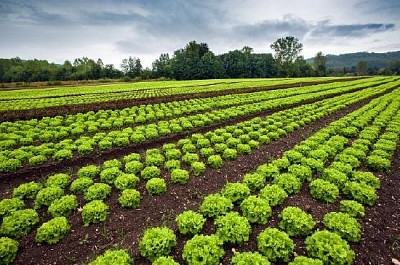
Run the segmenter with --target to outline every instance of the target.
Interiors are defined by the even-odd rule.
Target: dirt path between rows
[[[359,108],[371,100],[371,98],[351,105],[323,119],[314,122],[305,127],[298,130],[279,140],[263,146],[248,156],[240,156],[237,160],[225,163],[223,169],[207,169],[204,175],[200,177],[194,177],[185,185],[178,185],[170,183],[167,177],[168,192],[160,197],[152,197],[146,194],[143,183],[139,185],[138,189],[143,195],[140,208],[135,210],[123,209],[118,204],[118,195],[115,191],[106,201],[111,210],[107,220],[104,224],[92,225],[87,228],[83,227],[79,211],[74,213],[69,219],[71,226],[73,230],[59,243],[53,246],[35,244],[33,232],[20,240],[20,249],[14,264],[81,264],[88,261],[105,250],[116,246],[127,249],[134,258],[135,264],[151,264],[138,254],[138,241],[144,229],[149,227],[167,225],[176,231],[178,238],[178,245],[171,254],[179,263],[184,264],[181,256],[183,244],[189,239],[178,234],[174,221],[176,215],[187,209],[197,210],[202,199],[205,195],[217,192],[224,186],[227,181],[231,182],[240,181],[244,174],[252,171],[259,165],[267,162],[274,158],[279,157],[283,152],[292,148],[297,144],[331,122],[336,120]],[[256,250],[255,236],[266,226],[254,226],[250,241],[236,250]],[[361,247],[358,252],[363,252],[364,257],[356,256],[361,260],[371,259],[388,261],[388,257],[380,257],[380,252],[365,253]],[[293,196],[285,203],[290,204],[306,204],[308,199],[298,200],[301,197]],[[380,235],[380,240],[393,238],[392,230],[386,229]],[[229,264],[228,260],[232,253],[232,247],[228,245],[225,249],[227,254],[222,264]],[[315,214],[320,216],[327,208],[316,203]],[[212,223],[208,221],[204,231],[211,234],[214,230]],[[300,254],[305,251],[301,243],[296,241],[298,245],[295,251]],[[274,210],[274,216],[267,225],[273,225],[276,220],[276,214]],[[386,192],[385,180],[383,179],[381,191]],[[394,185],[393,192],[399,193],[399,185]],[[0,181],[1,187],[8,186],[4,179]],[[308,185],[304,185],[303,189],[299,196],[307,191]],[[370,210],[367,210],[367,219],[370,214]],[[317,207],[324,207],[320,212]],[[46,218],[46,214],[42,212],[41,215]],[[369,228],[373,231],[377,227],[373,227]],[[391,222],[394,226],[397,221]],[[6,189],[10,190],[10,184]],[[331,206],[333,210],[337,206]]]

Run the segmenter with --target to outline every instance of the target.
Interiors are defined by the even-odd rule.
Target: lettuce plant
[[[63,216],[67,217],[72,214],[73,211],[77,209],[78,204],[77,199],[75,195],[66,195],[52,202],[48,209],[48,211],[52,216],[53,217],[58,217]]]
[[[139,206],[141,197],[140,192],[134,189],[124,189],[118,199],[119,202],[122,207],[129,208],[138,208]]]
[[[105,183],[110,184],[110,185],[114,183],[115,179],[123,173],[118,167],[110,167],[103,169],[100,173],[100,180]]]
[[[63,149],[54,153],[53,158],[54,160],[59,161],[63,161],[67,160],[72,159],[73,155],[73,152],[71,150],[67,149]]]
[[[140,180],[139,179],[136,175],[123,173],[116,178],[114,182],[115,187],[120,190],[129,189],[135,188],[137,184],[138,184]]]
[[[113,250],[109,250],[105,251],[102,255],[98,256],[95,260],[89,263],[89,265],[107,265],[112,264],[125,265],[129,265],[133,264],[133,260],[126,250],[119,249],[115,249]]]
[[[337,186],[325,180],[321,179],[316,179],[311,182],[309,186],[311,195],[313,198],[327,203],[332,203],[335,201],[339,194],[339,190]]]
[[[134,160],[130,161],[125,164],[125,172],[131,174],[135,174],[139,173],[143,169],[143,165],[140,161]]]
[[[353,171],[352,181],[358,182],[360,183],[364,183],[371,187],[375,189],[379,189],[380,187],[380,180],[372,173],[371,172],[355,171],[354,173]]]
[[[251,191],[255,191],[261,189],[265,184],[265,177],[262,175],[258,173],[248,173],[244,175],[243,179],[243,183],[248,186],[248,187]]]
[[[18,241],[15,240],[7,237],[0,237],[0,256],[1,264],[8,265],[6,264],[11,264],[14,260],[16,256],[18,251],[19,245]]]
[[[296,207],[289,206],[284,209],[279,215],[280,220],[279,227],[285,231],[290,236],[300,236],[300,237],[309,235],[313,230],[316,224],[311,215]]]
[[[322,179],[323,179],[330,182],[331,183],[336,185],[339,189],[343,188],[345,184],[348,180],[348,178],[346,174],[340,171],[333,168],[325,168],[322,174]]]
[[[279,168],[271,164],[266,164],[268,165],[261,165],[257,167],[256,172],[261,175],[267,180],[271,180],[280,173]]]
[[[67,187],[69,183],[71,178],[68,174],[60,173],[58,174],[56,174],[49,177],[48,178],[46,182],[46,187],[58,187],[62,188],[62,189]]]
[[[199,176],[205,172],[206,168],[205,164],[202,162],[193,162],[191,165],[191,170],[193,174],[193,175],[198,176]]]
[[[82,177],[76,179],[71,183],[70,188],[71,191],[76,194],[81,194],[85,193],[90,186],[94,183],[93,179],[86,177]]]
[[[357,218],[361,218],[365,216],[365,210],[363,205],[355,201],[351,200],[344,200],[340,201],[340,211],[345,213],[352,217]]]
[[[290,259],[294,250],[295,246],[292,239],[289,238],[288,234],[275,228],[267,228],[259,234],[257,238],[257,244],[259,252],[270,260],[275,262],[278,261],[288,262]]]
[[[100,171],[101,171],[99,167],[94,165],[89,165],[84,167],[83,167],[79,169],[77,173],[77,177],[80,178],[84,177],[93,179],[100,175]]]
[[[181,184],[186,184],[189,180],[189,173],[187,170],[181,169],[174,169],[171,173],[171,179],[172,183]]]
[[[235,160],[237,156],[238,153],[237,150],[229,148],[228,148],[223,151],[223,155],[222,155],[225,160]]]
[[[240,202],[246,198],[250,195],[250,190],[247,185],[246,185],[242,183],[227,183],[223,189],[222,191],[222,195],[227,198],[231,200],[233,203],[238,202]]]
[[[195,162],[199,161],[200,159],[198,154],[194,153],[187,153],[182,156],[182,160],[185,164],[190,165]]]
[[[95,183],[89,187],[88,188],[84,195],[84,199],[88,201],[97,200],[103,200],[107,198],[111,193],[111,186],[105,183]]]
[[[9,237],[18,238],[29,233],[29,232],[39,221],[39,215],[35,210],[31,209],[21,209],[23,210],[18,210],[5,217],[4,218],[0,228],[0,234],[4,235]]]
[[[222,168],[223,164],[223,161],[220,155],[212,155],[208,157],[207,161],[208,165],[212,168]]]
[[[141,172],[141,177],[145,180],[149,180],[153,178],[157,178],[161,176],[161,171],[158,167],[154,166],[146,166]]]
[[[181,234],[189,234],[193,235],[197,234],[201,231],[206,220],[200,213],[197,213],[190,210],[187,210],[180,214],[176,217],[176,221],[178,229]]]
[[[296,256],[293,261],[288,263],[288,265],[323,265],[323,262],[320,260],[302,256]]]
[[[7,198],[0,201],[0,220],[6,216],[7,216],[18,210],[22,210],[25,206],[25,205],[24,201],[18,198],[13,198],[9,199]]]
[[[184,246],[182,256],[188,265],[220,265],[220,259],[224,256],[225,252],[223,248],[223,243],[217,236],[213,235],[209,236],[205,235],[195,235],[192,239],[188,240]]]
[[[245,199],[244,199],[240,205],[240,208],[243,216],[247,218],[247,220],[251,223],[265,224],[270,216],[272,215],[272,211],[270,205],[269,207],[268,201],[261,198],[259,198],[255,196],[250,196]]]
[[[300,191],[302,184],[300,180],[294,175],[290,173],[284,173],[276,176],[273,181],[274,184],[279,186],[283,188],[288,194],[298,193]]]
[[[153,265],[179,265],[179,263],[175,261],[172,257],[160,257],[156,259],[152,264]]]
[[[270,206],[273,207],[282,204],[284,201],[288,196],[288,195],[285,190],[281,187],[275,184],[271,185],[267,185],[262,189],[261,189],[259,194],[260,198],[261,198],[267,201]]]
[[[176,236],[172,230],[166,227],[156,227],[154,228],[150,228],[145,230],[143,235],[139,243],[139,247],[140,253],[143,257],[147,258],[151,261],[155,261],[158,258],[162,256],[167,256],[172,250],[176,245]]]
[[[377,171],[383,171],[388,170],[391,166],[391,160],[388,159],[377,155],[372,155],[368,156],[366,161],[366,165],[370,168]]]
[[[66,217],[55,217],[49,221],[42,224],[37,230],[36,236],[35,238],[36,242],[40,242],[38,243],[44,242],[48,244],[55,244],[59,242],[70,230],[70,226],[67,221]]]
[[[34,203],[34,208],[37,209],[41,208],[43,206],[49,206],[57,199],[61,198],[64,194],[64,190],[59,187],[48,187],[39,191],[36,196]]]
[[[102,201],[100,200],[94,200],[82,206],[82,212],[81,212],[84,225],[86,227],[90,225],[90,223],[98,223],[103,222],[106,220],[108,212],[109,207]]]
[[[225,214],[231,210],[232,210],[233,206],[232,202],[229,199],[217,194],[212,194],[205,197],[200,207],[200,211],[204,216],[214,218],[222,215]]]
[[[347,197],[356,201],[360,203],[365,204],[370,206],[374,205],[378,197],[374,188],[364,183],[352,182],[348,182],[345,186],[343,190],[343,192]]]
[[[152,178],[148,180],[146,184],[146,189],[149,194],[153,196],[157,196],[162,194],[166,192],[167,188],[166,184],[164,179],[160,178]]]
[[[251,232],[251,227],[248,221],[245,217],[240,216],[238,212],[230,212],[225,215],[219,217],[215,220],[216,230],[216,234],[222,241],[232,243],[237,243],[241,245],[245,242],[249,240],[249,236]]]
[[[325,215],[323,219],[324,225],[330,230],[336,233],[343,238],[349,241],[354,242],[358,242],[361,237],[361,229],[360,225],[356,219],[352,217],[345,213],[339,212],[330,212]]]

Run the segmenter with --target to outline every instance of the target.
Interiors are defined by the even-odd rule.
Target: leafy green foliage
[[[217,194],[212,194],[205,197],[200,207],[200,211],[204,216],[214,218],[222,215],[225,214],[231,210],[232,210],[233,206],[232,202],[229,199]]]
[[[265,184],[265,178],[263,175],[256,173],[248,173],[244,175],[243,179],[243,183],[248,186],[251,191],[255,191],[261,189]]]
[[[240,202],[246,198],[250,195],[250,189],[245,184],[241,183],[227,183],[223,189],[222,191],[222,195],[227,198],[231,200],[233,203],[238,202]]]
[[[360,183],[364,183],[371,187],[375,189],[379,189],[380,187],[380,181],[373,173],[369,172],[355,171],[354,173],[353,171],[352,181],[358,182]]]
[[[213,235],[209,236],[203,235],[195,235],[192,239],[188,240],[184,246],[183,251],[182,258],[186,261],[188,265],[220,265],[220,260],[225,254],[223,247],[223,243],[217,236]]]
[[[251,149],[250,145],[246,144],[242,144],[242,143],[236,146],[237,153],[240,155],[246,155],[251,154]]]
[[[288,196],[288,195],[285,190],[281,187],[277,185],[273,184],[274,185],[267,185],[262,189],[261,189],[259,194],[260,198],[265,199],[271,207],[273,207],[282,204],[284,201]]]
[[[283,188],[288,194],[298,193],[300,191],[302,184],[300,180],[292,174],[290,173],[283,173],[276,176],[273,181],[274,184],[279,186]]]
[[[205,172],[206,168],[205,164],[202,162],[193,162],[191,165],[191,170],[193,174],[193,175],[198,176],[199,176]]]
[[[48,160],[46,156],[44,155],[35,155],[37,156],[31,156],[33,157],[29,158],[28,163],[30,166],[37,166],[43,164]]]
[[[175,261],[172,257],[160,257],[156,259],[152,264],[153,265],[179,265],[179,263]]]
[[[352,217],[345,213],[330,212],[325,215],[323,219],[323,222],[328,229],[331,230],[339,235],[343,238],[349,241],[354,242],[358,242],[361,237],[361,230],[360,225],[356,219]]]
[[[300,208],[296,207],[289,206],[284,209],[279,215],[280,219],[279,227],[285,231],[290,236],[301,236],[299,237],[310,235],[313,230],[316,224],[311,215],[311,214],[306,213],[302,210]]]
[[[18,210],[5,217],[4,218],[0,228],[0,234],[10,237],[18,238],[22,236],[27,234],[39,221],[39,215],[35,210],[31,209],[21,209],[23,210]]]
[[[256,172],[261,175],[267,180],[271,180],[277,175],[280,173],[278,167],[271,164],[267,164],[269,165],[261,165],[257,167]]]
[[[329,203],[333,203],[335,201],[339,194],[339,190],[337,186],[325,180],[321,179],[315,179],[317,180],[313,180],[310,184],[310,190],[311,196],[315,199],[325,202]]]
[[[110,159],[112,160],[108,160],[103,163],[103,169],[114,168],[116,168],[121,169],[122,165],[121,161],[120,161],[116,159]]]
[[[268,203],[268,201],[264,199],[256,197],[257,196],[250,196],[245,199],[244,199],[240,205],[240,208],[243,216],[247,218],[247,220],[251,223],[265,224],[270,216],[272,215],[272,210]]]
[[[114,250],[109,250],[105,251],[102,255],[98,256],[95,260],[89,263],[89,265],[108,265],[112,264],[125,265],[129,265],[133,264],[133,260],[130,256],[126,250],[122,250],[122,249],[118,250],[116,249]]]
[[[49,177],[48,178],[46,182],[46,187],[59,187],[63,189],[63,188],[67,187],[69,183],[71,178],[70,177],[68,174],[58,173],[60,174],[56,174]]]
[[[43,242],[50,244],[55,244],[59,242],[70,230],[70,226],[67,221],[66,217],[55,217],[49,221],[42,224],[37,230],[35,240],[40,243]]]
[[[82,206],[82,219],[85,227],[89,226],[90,223],[98,223],[103,222],[106,220],[109,207],[102,201],[100,200],[94,200]]]
[[[145,180],[149,180],[153,178],[159,178],[161,175],[161,171],[158,167],[154,166],[146,166],[141,172],[141,177]]]
[[[352,217],[357,218],[361,218],[365,216],[365,210],[363,205],[355,201],[351,200],[342,200],[340,203],[340,211],[345,213]]]
[[[371,155],[367,157],[366,163],[368,167],[374,170],[379,171],[383,171],[388,170],[391,166],[391,162],[389,159],[376,155]]]
[[[83,167],[78,170],[77,174],[78,178],[82,178],[84,177],[93,179],[99,176],[101,170],[100,169],[100,168],[94,165],[89,165],[84,167]]]
[[[189,173],[187,170],[181,169],[176,169],[171,172],[171,179],[172,183],[181,184],[186,184],[189,180]]]
[[[288,172],[292,174],[302,182],[306,181],[311,181],[312,179],[312,171],[310,167],[302,165],[295,164],[288,167]]]
[[[303,155],[299,152],[293,150],[289,150],[284,153],[284,157],[288,159],[292,164],[297,164],[301,163],[301,161],[303,157]]]
[[[119,176],[124,173],[117,167],[110,167],[103,169],[100,173],[100,180],[105,183],[112,185],[118,176]],[[105,161],[107,162],[111,162],[114,160],[109,160],[111,161]],[[117,161],[119,162],[118,159]]]
[[[181,234],[190,234],[194,235],[199,233],[201,231],[206,220],[200,213],[197,213],[190,210],[188,210],[180,214],[176,217],[176,221],[178,229]]]
[[[281,261],[288,262],[294,250],[295,246],[293,242],[286,233],[275,228],[267,228],[259,234],[257,238],[257,244],[259,252],[269,259],[268,260],[276,262],[277,261]]]
[[[140,192],[134,189],[124,189],[118,199],[119,202],[122,207],[129,208],[138,208],[139,206],[141,197]]]
[[[150,228],[145,230],[142,238],[139,243],[139,247],[140,253],[143,257],[147,258],[151,261],[155,261],[158,258],[162,256],[167,256],[176,245],[176,236],[172,230],[168,228],[164,227],[156,227],[154,228]]]
[[[216,230],[216,234],[222,241],[232,243],[236,243],[240,244],[240,245],[249,240],[249,236],[251,231],[251,227],[248,221],[245,217],[240,216],[238,212],[230,212],[225,215],[219,217],[215,220]]]
[[[153,196],[161,195],[162,194],[166,192],[167,188],[166,184],[164,179],[160,178],[152,178],[146,182],[146,189],[149,194]]]
[[[25,206],[24,201],[18,198],[14,198],[8,199],[7,198],[0,201],[0,220],[4,217],[9,215],[18,210],[20,210],[24,208]]]
[[[336,185],[339,189],[343,188],[348,179],[346,174],[338,170],[331,168],[325,168],[322,174],[322,179],[323,179],[330,182],[331,183]]]
[[[17,254],[19,246],[19,244],[16,240],[8,238],[9,237],[0,237],[0,264],[5,265],[9,264],[13,262]]]
[[[39,191],[43,188],[42,184],[33,181],[31,182],[21,184],[13,190],[13,197],[19,198],[22,199],[34,199]]]
[[[176,169],[180,169],[181,167],[181,162],[178,160],[169,160],[165,162],[164,167],[164,168],[168,170],[167,171],[171,172]]]
[[[238,152],[237,151],[236,149],[235,149],[228,148],[223,151],[223,158],[226,160],[235,160],[237,157]]]
[[[223,161],[220,155],[212,155],[208,157],[207,161],[208,165],[212,168],[221,168],[223,165]]]
[[[287,264],[290,265],[323,265],[323,262],[320,260],[306,257],[302,256],[298,256],[291,262]]]
[[[190,165],[195,162],[199,161],[199,159],[200,159],[198,154],[194,153],[186,153],[186,154],[182,156],[182,160],[185,164]]]
[[[133,174],[129,174],[123,173],[116,178],[114,182],[115,187],[120,190],[131,189],[135,188],[137,184],[138,184],[140,180],[137,176]]]
[[[20,160],[16,159],[7,159],[9,160],[1,161],[0,162],[0,172],[8,173],[9,172],[13,172],[17,170],[18,168],[22,166],[22,162]]]
[[[73,152],[71,150],[67,149],[63,149],[54,153],[53,158],[54,160],[59,161],[63,161],[67,160],[72,159],[73,155]]]
[[[307,252],[310,257],[319,259],[325,264],[349,265],[353,264],[355,256],[354,252],[352,251],[347,242],[334,232],[324,231],[318,231],[313,234],[307,238],[305,242],[306,246]]]
[[[70,186],[70,190],[74,193],[79,194],[86,193],[87,189],[91,186],[92,186],[94,182],[93,179],[86,177],[80,177],[82,178],[78,178],[73,181]]]
[[[269,265],[271,264],[266,257],[262,256],[260,253],[256,252],[235,252],[231,260],[231,265],[246,265],[250,264],[259,265]]]
[[[41,189],[37,194],[34,203],[34,208],[37,209],[41,208],[43,206],[50,206],[50,204],[64,195],[64,190],[59,187],[46,187],[48,188]]]
[[[136,174],[142,171],[143,167],[143,165],[140,161],[134,160],[132,161],[130,161],[125,164],[125,172],[131,174]]]
[[[111,186],[105,183],[95,183],[89,187],[84,195],[84,199],[88,201],[97,200],[103,200],[107,198],[111,193]]]
[[[66,195],[52,202],[48,209],[48,211],[52,216],[53,217],[59,217],[63,216],[68,217],[77,208],[78,204],[77,199],[75,195]]]
[[[348,182],[345,186],[343,190],[343,192],[347,197],[356,201],[360,203],[365,204],[370,206],[374,205],[378,197],[374,188],[371,187],[364,183],[352,182]]]

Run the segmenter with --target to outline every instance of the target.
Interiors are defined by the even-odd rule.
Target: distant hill
[[[394,51],[396,52],[376,53],[362,52],[352,53],[337,55],[332,55],[330,54],[326,55],[327,59],[326,65],[327,69],[337,68],[341,68],[345,67],[349,68],[353,66],[356,66],[359,61],[365,61],[369,68],[388,68],[392,61],[400,60],[400,51]],[[313,63],[313,58],[309,58],[306,62]]]

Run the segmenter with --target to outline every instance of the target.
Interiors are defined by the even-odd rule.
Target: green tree
[[[315,55],[314,60],[314,68],[317,76],[325,76],[326,74],[326,63],[327,59],[325,55],[320,51]]]
[[[357,64],[356,68],[357,70],[357,75],[363,76],[361,75],[367,75],[368,71],[368,67],[366,62],[364,61],[359,61]]]
[[[143,70],[140,59],[136,57],[131,57],[131,56],[127,59],[123,59],[121,66],[122,69],[125,75],[132,78],[139,77],[140,77]]]
[[[303,45],[299,41],[298,39],[292,36],[288,36],[286,37],[277,39],[277,40],[269,46],[273,49],[275,53],[275,59],[277,63],[278,71],[278,76],[293,76],[294,70],[294,64],[299,55],[303,49]]]

